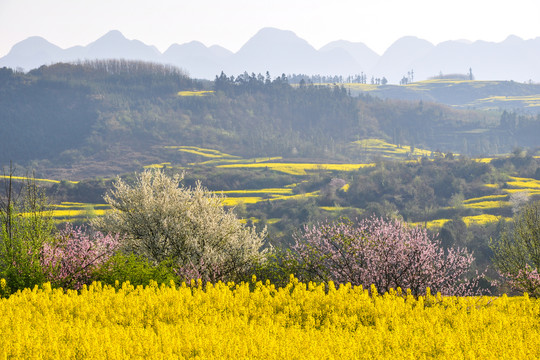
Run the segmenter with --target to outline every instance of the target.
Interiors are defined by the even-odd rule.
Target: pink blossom
[[[295,237],[295,244],[290,254],[291,258],[299,263],[301,273],[297,274],[306,280],[333,281],[339,283],[350,283],[354,285],[362,285],[368,289],[373,283],[381,293],[393,288],[410,289],[413,294],[425,293],[427,287],[446,295],[453,294],[470,294],[473,281],[464,278],[474,260],[473,256],[464,249],[452,248],[445,251],[442,247],[439,239],[430,237],[425,228],[417,227],[410,227],[405,223],[396,220],[388,221],[377,218],[370,218],[357,223],[340,221],[331,223],[320,223],[312,227],[306,226],[302,235]]]
[[[524,269],[520,269],[517,273],[513,274],[504,273],[500,274],[509,279],[509,283],[513,289],[522,292],[528,292],[532,296],[536,297],[540,297],[540,274],[536,268],[532,268],[529,264],[526,264]]]
[[[47,277],[54,283],[60,286],[78,289],[84,284],[91,282],[93,272],[105,263],[119,246],[119,236],[105,235],[100,232],[96,232],[90,235],[86,234],[83,228],[67,224],[65,228],[60,233],[55,244],[45,244],[42,251],[42,266]]]

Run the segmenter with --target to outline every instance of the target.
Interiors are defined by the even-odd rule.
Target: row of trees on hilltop
[[[293,74],[288,76],[289,82],[292,84],[299,84],[303,82],[305,84],[342,84],[347,83],[368,84],[368,78],[365,73],[361,72],[360,74],[348,75],[349,76],[335,75],[315,75],[297,74]],[[375,84],[375,79],[373,76],[371,79],[371,84]],[[385,82],[383,85],[387,83]]]
[[[346,76],[338,75],[317,75],[295,74],[296,73],[285,75],[284,73],[273,80],[269,72],[267,71],[265,75],[252,73],[251,75],[246,72],[240,75],[237,78],[231,77],[227,79],[235,81],[257,81],[269,84],[275,81],[278,83],[301,84],[305,85],[338,84],[354,83],[363,84],[368,84],[368,79],[365,73]],[[372,77],[370,83],[375,84],[384,85],[388,82],[385,77],[379,78]],[[223,81],[226,77],[223,72],[218,76],[216,76],[216,81],[219,82]]]
[[[151,98],[167,96],[186,89],[196,89],[201,87],[200,83],[193,80],[184,72],[180,69],[172,66],[140,61],[109,59],[111,60],[90,60],[74,63],[60,63],[47,66],[43,66],[28,73],[31,78],[37,78],[44,81],[59,83],[66,82],[73,85],[81,85],[89,87],[101,95],[116,93],[130,93],[131,98]]]
[[[215,78],[213,85],[214,91],[222,91],[228,94],[234,94],[247,92],[266,91],[272,90],[278,91],[290,89],[288,77],[284,74],[272,80],[272,79],[268,71],[265,75],[252,73],[251,75],[246,72],[235,77],[233,76],[228,77],[223,71],[221,74]]]

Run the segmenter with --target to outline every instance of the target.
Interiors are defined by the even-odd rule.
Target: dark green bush
[[[153,264],[143,257],[133,254],[116,253],[97,273],[96,278],[104,284],[114,285],[117,280],[120,283],[128,281],[133,285],[148,285],[152,279],[160,284],[163,283],[168,283],[172,280],[179,283],[181,280],[175,273],[171,261],[164,261],[156,265]]]

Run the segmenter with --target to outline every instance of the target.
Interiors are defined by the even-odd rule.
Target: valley
[[[1,70],[0,105],[2,127],[0,161],[5,167],[14,162],[16,180],[35,177],[53,203],[50,214],[58,225],[66,221],[84,224],[111,211],[102,199],[118,176],[129,183],[144,169],[156,169],[169,174],[184,173],[183,185],[194,187],[198,182],[222,198],[221,203],[232,210],[248,227],[268,228],[268,244],[285,249],[290,247],[296,234],[303,226],[327,220],[384,217],[426,227],[433,233],[439,233],[444,246],[460,246],[474,252],[480,268],[491,262],[490,238],[498,237],[503,227],[524,204],[540,197],[539,141],[540,123],[535,100],[537,85],[443,79],[395,85],[289,83],[285,75],[274,78],[244,74],[235,77],[221,74],[212,83],[193,79],[176,69],[155,64],[114,60],[45,66],[25,74]],[[497,107],[503,93],[505,102],[515,107]]]

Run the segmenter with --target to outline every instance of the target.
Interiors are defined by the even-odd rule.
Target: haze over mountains
[[[163,54],[154,46],[144,44],[140,41],[126,39],[119,31],[113,30],[86,46],[79,46],[63,49],[40,37],[31,37],[15,45],[8,54],[0,59],[0,67],[22,68],[27,71],[45,64],[91,59],[103,59],[118,58],[148,61],[174,65],[186,70],[193,78],[212,79],[222,71],[229,75],[237,75],[244,72],[264,73],[268,70],[273,77],[281,74],[340,75],[366,74],[369,82],[371,77],[379,78],[386,77],[390,83],[398,83],[409,71],[414,70],[414,80],[422,80],[441,74],[468,74],[470,67],[477,80],[512,80],[520,82],[530,81],[540,82],[540,37],[530,40],[524,40],[513,35],[498,43],[481,41],[471,42],[461,40],[445,42],[435,45],[425,40],[410,36],[400,38],[380,56],[364,44],[340,40],[332,42],[318,49],[289,31],[272,28],[263,28],[242,46],[238,52],[234,53],[218,45],[208,47],[197,41],[181,44],[173,44]]]

